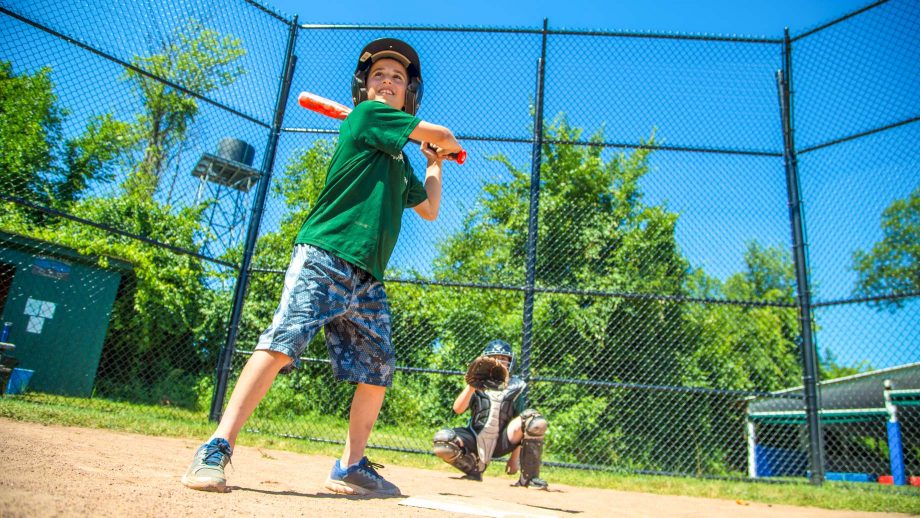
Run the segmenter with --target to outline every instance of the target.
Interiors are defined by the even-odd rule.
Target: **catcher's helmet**
[[[360,55],[352,80],[352,94],[354,105],[357,105],[368,98],[366,83],[367,74],[375,61],[385,58],[395,59],[406,67],[408,75],[404,106],[403,111],[412,115],[416,114],[423,96],[423,86],[421,72],[420,61],[416,52],[411,46],[400,40],[392,38],[383,38],[372,41],[364,47]]]
[[[494,339],[487,344],[484,349],[482,355],[485,356],[506,356],[511,358],[512,364],[514,358],[511,346],[506,342],[500,339]]]

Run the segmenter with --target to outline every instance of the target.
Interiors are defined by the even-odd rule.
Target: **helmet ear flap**
[[[368,95],[365,78],[365,71],[357,70],[353,76],[352,81],[352,96],[354,105],[356,106],[360,103],[368,99]]]
[[[407,86],[405,99],[404,110],[407,114],[414,115],[417,113],[423,93],[423,84],[420,78],[413,77]]]

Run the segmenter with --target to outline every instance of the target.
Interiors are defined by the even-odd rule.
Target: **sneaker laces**
[[[228,456],[228,460],[232,466],[232,451],[229,446],[224,442],[217,442],[216,444],[210,443],[206,445],[205,453],[201,463],[212,466],[219,466],[224,455]]]
[[[384,468],[383,464],[376,463],[369,460],[365,461],[364,466],[365,470],[377,478],[382,479],[384,478],[377,472],[375,468],[380,469]]]

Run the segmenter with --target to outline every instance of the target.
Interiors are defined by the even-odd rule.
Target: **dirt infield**
[[[423,517],[483,516],[674,517],[741,517],[842,518],[864,516],[907,516],[825,510],[689,497],[655,495],[554,485],[551,492],[510,487],[506,478],[488,478],[482,483],[459,480],[450,473],[387,465],[382,473],[400,487],[405,497],[385,499],[349,497],[328,493],[320,487],[334,459],[326,457],[238,446],[229,472],[232,491],[225,494],[205,493],[186,489],[178,482],[198,443],[190,440],[144,436],[103,430],[51,426],[0,419],[0,516],[171,516],[400,516]]]

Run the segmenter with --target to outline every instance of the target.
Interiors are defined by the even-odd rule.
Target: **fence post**
[[[219,357],[216,375],[217,379],[212,399],[209,417],[210,421],[219,421],[221,417],[239,330],[239,326],[250,276],[250,268],[264,210],[264,206],[270,183],[288,96],[296,61],[294,51],[298,27],[298,18],[296,14],[291,22],[289,38],[283,65],[274,112],[274,117],[262,163],[261,174],[251,212],[240,270],[236,281],[227,339]]]
[[[797,303],[801,332],[799,339],[799,347],[803,368],[803,380],[807,430],[809,440],[810,478],[812,483],[819,485],[824,481],[825,472],[822,428],[819,415],[820,405],[818,391],[817,352],[813,334],[810,287],[802,205],[797,167],[797,159],[794,140],[794,127],[792,121],[792,73],[791,42],[788,29],[786,27],[783,48],[783,69],[777,72],[777,84],[782,123],[787,192],[793,243],[793,257],[795,269],[797,290]]]
[[[888,413],[887,426],[887,431],[889,455],[889,464],[892,475],[892,484],[896,486],[905,486],[908,482],[904,459],[902,434],[898,414],[898,408],[891,393],[894,389],[894,383],[890,378],[884,381],[884,401],[885,407]]]
[[[530,199],[526,256],[526,274],[522,332],[521,372],[523,380],[530,381],[530,362],[532,346],[534,293],[536,262],[536,253],[538,234],[538,221],[540,186],[540,174],[542,159],[543,131],[543,96],[547,39],[548,18],[544,18],[543,25],[541,49],[541,56],[538,60],[535,95],[533,139],[532,148],[532,161],[530,191]],[[523,396],[526,404],[526,392]]]

